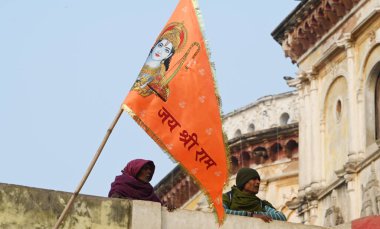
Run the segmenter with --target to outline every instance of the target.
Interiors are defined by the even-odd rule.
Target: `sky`
[[[0,0],[0,183],[5,183],[70,192],[74,192],[85,173],[101,142],[146,59],[148,52],[176,6],[177,0],[154,1],[96,0]],[[226,114],[255,101],[261,97],[291,91],[282,78],[287,75],[294,76],[297,70],[270,34],[295,7],[300,2],[293,0],[260,1],[244,0],[198,0],[205,27],[205,34],[216,70],[216,82],[222,101],[222,112]],[[151,182],[154,186],[173,169],[176,165],[134,121],[128,114],[124,113],[121,117],[80,193],[99,196],[107,196],[111,183],[129,161],[136,158],[153,159],[157,169]]]

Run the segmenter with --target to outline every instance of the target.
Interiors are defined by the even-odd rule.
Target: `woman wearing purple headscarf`
[[[111,189],[109,192],[108,197],[117,198],[144,200],[157,202],[161,202],[154,192],[153,186],[149,183],[153,176],[155,170],[155,166],[153,161],[141,159],[136,159],[129,162],[123,170],[121,175],[115,177],[115,181],[111,185]]]

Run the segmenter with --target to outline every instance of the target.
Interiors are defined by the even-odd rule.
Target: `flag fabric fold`
[[[123,107],[153,139],[193,177],[208,197],[214,208],[220,225],[225,218],[222,202],[222,193],[228,177],[228,150],[225,144],[220,113],[220,100],[217,90],[205,40],[200,25],[200,15],[198,7],[194,0],[180,0],[174,12],[154,43],[142,68],[135,82],[123,103]]]

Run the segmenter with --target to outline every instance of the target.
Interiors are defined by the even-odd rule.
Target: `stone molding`
[[[366,0],[316,0],[312,1],[303,1],[272,33],[272,35],[277,42],[282,45],[286,57],[290,57],[293,63],[300,62],[300,58],[312,49],[312,47],[316,47],[330,34],[334,32],[334,28],[336,28],[346,21]]]

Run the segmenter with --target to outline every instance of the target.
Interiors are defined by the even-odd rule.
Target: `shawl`
[[[232,197],[230,201],[229,198],[227,194],[223,194],[223,202],[225,203],[229,203],[229,209],[234,210],[242,210],[251,212],[260,211],[262,212],[265,211],[265,205],[267,205],[272,208],[274,208],[268,201],[262,200],[255,195],[248,193],[242,191],[235,186],[233,186],[231,190],[232,194]]]
[[[157,202],[160,202],[159,198],[157,197],[151,184],[149,183],[145,183],[137,179],[136,177],[138,173],[145,164],[150,163],[153,165],[153,175],[155,167],[153,161],[141,159],[136,159],[129,162],[122,172],[122,175],[116,176],[114,181],[111,185],[111,190],[109,191],[108,198],[115,194],[123,198],[133,199],[140,200],[145,200]]]

